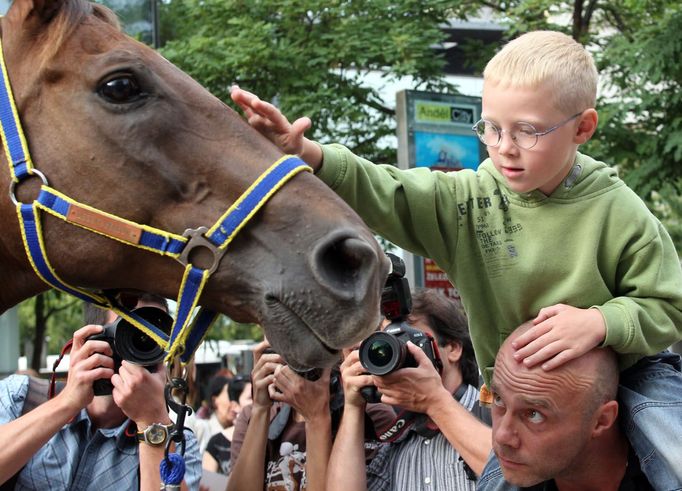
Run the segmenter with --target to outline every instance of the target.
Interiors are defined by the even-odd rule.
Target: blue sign
[[[467,168],[476,170],[480,162],[479,141],[475,134],[467,135],[448,133],[441,133],[421,131],[414,131],[415,167],[428,167],[436,169],[458,170]]]

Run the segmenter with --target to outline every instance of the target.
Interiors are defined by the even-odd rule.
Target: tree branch
[[[589,0],[584,16],[583,16],[585,28],[585,32],[589,32],[589,28],[591,21],[591,19],[598,4],[598,0]]]
[[[52,307],[48,309],[44,317],[45,320],[49,319],[52,315],[69,308],[76,304],[79,300],[75,298],[60,306]]]
[[[583,20],[582,18],[583,4],[583,0],[575,0],[573,12],[572,32],[572,36],[576,41],[580,41],[582,34],[582,24]]]
[[[630,35],[629,30],[626,25],[619,13],[618,9],[607,3],[602,5],[603,10],[613,25],[631,42],[633,41],[633,37]]]

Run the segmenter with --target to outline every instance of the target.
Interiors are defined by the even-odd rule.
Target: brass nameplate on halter
[[[138,244],[142,233],[142,229],[136,226],[77,205],[78,204],[71,204],[66,217],[69,222],[85,227],[109,236],[118,239],[134,244]]]

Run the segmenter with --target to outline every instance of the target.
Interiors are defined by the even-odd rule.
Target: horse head
[[[282,153],[243,121],[241,117],[155,51],[123,34],[111,12],[102,6],[79,0],[15,0],[2,23],[2,40],[8,74],[34,166],[46,176],[51,186],[78,201],[128,220],[177,234],[202,226],[211,227],[227,209]],[[200,304],[239,321],[260,323],[274,348],[296,367],[328,366],[337,359],[338,350],[363,338],[378,325],[380,295],[387,267],[382,251],[357,215],[313,175],[302,171],[285,184],[235,237],[201,295]],[[184,269],[176,260],[116,241],[43,213],[41,217],[45,250],[55,271],[70,284],[96,289],[137,289],[175,298]],[[5,288],[0,291],[0,311],[47,288],[32,270],[22,244],[16,209],[7,197],[0,203],[0,256]],[[35,198],[40,182],[33,177],[16,188],[16,199],[27,204]],[[9,187],[11,178],[3,155],[0,185]],[[202,250],[192,260],[205,263]]]

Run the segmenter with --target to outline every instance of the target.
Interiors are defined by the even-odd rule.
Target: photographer
[[[443,367],[441,375],[424,351],[410,342],[406,345],[417,366],[412,368],[402,368],[383,376],[369,375],[361,363],[358,351],[352,352],[341,365],[345,397],[344,415],[334,444],[327,473],[327,489],[334,491],[406,489],[457,490],[473,490],[491,451],[491,429],[474,416],[472,411],[482,417],[482,411],[478,406],[478,371],[469,337],[467,323],[458,303],[432,290],[423,290],[414,294],[412,311],[407,318],[408,325],[432,335],[437,342]],[[381,402],[400,407],[410,413],[400,413],[391,430],[383,433],[393,435],[366,468],[363,457],[362,440],[364,429],[363,414],[366,402],[361,391],[372,384],[383,394]]]
[[[252,372],[253,404],[242,409],[237,419],[231,447],[231,458],[232,468],[227,491],[266,490],[301,490],[316,491],[325,489],[327,463],[343,400],[337,375],[331,375],[329,370],[324,370],[322,376],[316,381],[307,380],[293,371],[278,354],[266,351],[270,345],[265,341],[254,349],[254,368]],[[368,410],[369,426],[383,427],[395,416],[391,408],[382,404],[373,404]]]
[[[164,398],[165,376],[160,364],[155,373],[124,360],[116,374],[112,347],[106,340],[90,338],[103,332],[102,324],[113,322],[117,318],[113,312],[100,310],[88,304],[84,308],[87,325],[74,332],[67,383],[54,398],[48,400],[41,381],[24,376],[12,376],[0,381],[0,482],[4,483],[3,489],[97,490],[106,489],[133,489],[158,490],[160,486],[159,464],[164,457],[165,443],[149,444],[147,428],[171,424]],[[186,466],[184,489],[198,489],[201,466],[196,442],[189,432],[186,442],[185,458]],[[166,309],[165,299],[143,294],[136,305]],[[111,395],[94,396],[93,382],[109,378],[113,387]]]

